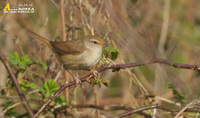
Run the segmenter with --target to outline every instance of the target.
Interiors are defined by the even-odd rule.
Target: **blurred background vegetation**
[[[147,60],[153,58],[164,58],[178,63],[193,64],[199,65],[200,59],[200,1],[194,0],[62,0],[40,0],[0,0],[0,50],[8,57],[20,84],[32,108],[36,111],[41,107],[51,94],[67,81],[71,81],[62,69],[52,52],[44,45],[28,36],[25,31],[26,28],[30,29],[44,37],[52,41],[61,41],[65,39],[69,40],[95,34],[105,39],[105,41],[117,49],[121,52],[116,60],[110,60],[110,64],[119,64]],[[42,115],[46,117],[97,117],[112,116],[124,112],[129,108],[138,108],[142,106],[158,103],[165,106],[169,106],[175,108],[185,105],[195,99],[199,98],[200,90],[200,73],[191,70],[177,69],[166,65],[152,64],[150,65],[121,70],[117,73],[110,70],[105,71],[100,74],[100,78],[108,78],[110,82],[108,87],[103,86],[100,88],[92,85],[86,82],[80,86],[68,88],[52,102]],[[0,62],[0,115],[3,117],[19,116],[17,117],[27,116],[26,111],[22,104],[17,104],[11,109],[6,109],[10,106],[20,102],[20,100],[13,84],[3,64]],[[11,4],[33,4],[34,9],[34,13],[8,14],[3,13],[4,8],[8,2]],[[103,110],[97,111],[93,108],[76,108],[72,105],[86,105],[93,104],[101,106],[124,106],[124,109],[111,111]],[[173,117],[174,113],[161,110],[157,110],[156,117]],[[72,106],[56,111],[56,108],[65,105]],[[185,113],[184,117],[195,117],[196,113],[191,114]],[[80,77],[84,76],[88,72],[80,71]],[[136,114],[130,117],[145,117],[141,114]],[[151,115],[154,111],[150,110],[144,114]],[[59,6],[63,5],[63,9]],[[64,20],[61,19],[64,15]]]

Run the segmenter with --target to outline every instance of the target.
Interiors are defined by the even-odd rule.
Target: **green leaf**
[[[118,53],[116,52],[111,52],[111,58],[112,60],[116,60],[118,56]]]
[[[17,52],[14,52],[14,54],[13,52],[9,58],[9,63],[12,65],[18,65],[16,64],[20,63],[20,58]]]
[[[103,78],[103,83],[110,83],[110,80],[109,80],[105,78],[104,80]]]
[[[110,64],[110,63],[106,58],[104,54],[102,54],[102,58],[103,60],[106,64]]]
[[[48,66],[47,67],[46,63],[42,62],[40,63],[45,70],[47,70]]]
[[[111,46],[107,46],[109,47],[104,47],[103,50],[107,53],[111,53],[111,58],[112,60],[116,60],[118,56],[118,54],[122,54],[121,53],[118,49]],[[105,57],[105,56],[104,55],[104,57]]]
[[[46,81],[44,84],[43,88],[46,90],[47,90],[51,89],[49,88],[49,84],[48,83],[50,82]]]
[[[29,59],[28,55],[27,57],[26,55],[20,58],[19,54],[17,52],[13,52],[15,53],[12,53],[9,59],[9,63],[12,65],[18,66],[20,68],[25,68],[29,65],[27,64],[30,64],[33,62]]]
[[[108,47],[104,47],[103,50],[107,52],[105,53],[109,52],[112,46],[106,46]]]
[[[55,98],[55,101],[57,105],[66,105],[67,103],[66,99],[63,95],[62,97],[60,96],[59,96]]]
[[[174,85],[172,83],[168,83],[168,87],[171,89],[172,89],[173,94],[176,101],[177,102],[181,102],[179,103],[184,104],[185,100],[186,100],[186,96],[176,89]]]
[[[109,47],[104,47],[103,50],[105,50],[107,52],[116,52],[120,54],[121,53],[118,49],[111,46],[107,46]]]
[[[110,51],[110,52],[114,52],[120,54],[122,53],[116,48],[112,48]]]
[[[5,114],[6,117],[10,117],[13,116],[11,117],[17,116],[20,114],[16,112],[16,107],[14,107],[9,109],[8,109],[6,113]],[[3,109],[5,109],[14,104],[13,101],[8,101],[10,102],[6,102],[1,105],[5,108]]]
[[[40,87],[34,83],[28,83],[27,81],[24,81],[20,82],[20,85],[23,91],[24,90],[25,91],[30,88],[35,89],[40,89],[42,87]]]
[[[45,95],[45,97],[48,97],[56,91],[59,87],[59,86],[53,79],[49,79],[51,80],[45,82],[43,88],[42,86],[41,90]]]
[[[108,87],[108,83],[111,83],[109,82],[111,81],[106,78],[102,78],[101,80],[104,86],[105,85],[107,87]]]
[[[29,87],[27,82],[26,81],[22,81],[21,83],[20,81],[20,86],[23,91],[26,91]]]
[[[30,88],[35,89],[39,89],[40,87],[34,83],[30,83],[29,86]]]
[[[26,68],[27,65],[32,63],[32,62],[28,56],[26,55],[22,57],[21,56],[21,60],[23,64],[23,66],[25,66]]]
[[[46,71],[48,68],[48,66],[46,65],[47,64],[39,60],[37,60],[34,62],[40,64]]]
[[[108,87],[108,83],[103,83],[104,86]]]
[[[99,80],[94,80],[94,84],[100,84],[102,82]]]

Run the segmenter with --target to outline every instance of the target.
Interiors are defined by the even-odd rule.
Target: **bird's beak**
[[[103,47],[107,47],[109,45],[105,43],[101,45],[103,45]]]

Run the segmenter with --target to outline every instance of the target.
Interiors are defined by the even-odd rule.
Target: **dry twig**
[[[10,75],[13,82],[14,83],[18,93],[20,97],[22,102],[23,102],[26,109],[30,115],[31,116],[35,115],[34,114],[34,113],[29,104],[25,96],[23,91],[22,90],[16,77],[9,63],[8,62],[8,61],[2,52],[0,50],[0,60],[2,61]]]
[[[3,117],[6,112],[11,109],[21,104],[21,102],[18,102],[8,107],[4,110],[2,111],[4,112],[0,113],[0,117]]]
[[[62,0],[60,1],[60,5],[61,19],[62,31],[62,35],[63,41],[66,41],[66,36],[65,23],[65,18],[64,5],[64,0]]]
[[[196,104],[200,101],[197,99],[195,100],[194,100],[188,104],[178,112],[178,114],[173,118],[178,118],[187,108],[194,104]]]
[[[152,59],[144,61],[129,63],[125,64],[121,64],[107,65],[97,69],[97,70],[99,73],[105,70],[109,69],[113,69],[113,71],[118,71],[118,70],[132,67],[141,66],[154,63],[157,63],[169,65],[179,69],[180,68],[185,69],[189,69],[197,71],[200,71],[200,66],[195,65],[183,64],[177,63],[164,59],[158,58],[154,58],[156,59]],[[48,100],[38,111],[35,115],[34,118],[38,117],[42,112],[50,103],[55,97],[61,93],[64,89],[74,85],[77,83],[74,81],[72,82],[70,82],[60,87]],[[85,82],[88,78],[90,78],[94,76],[93,73],[91,73],[86,76],[81,78],[81,82]]]
[[[127,112],[117,115],[118,116],[108,117],[109,118],[118,118],[127,116],[138,112],[141,111],[149,109],[153,109],[157,107],[159,105],[157,104],[155,105],[151,105],[143,107],[137,109],[131,110]]]
[[[188,112],[200,112],[200,109],[195,107],[193,108],[183,107],[185,108],[174,108],[160,105],[156,104],[155,105],[151,105],[142,107],[135,109],[130,110],[126,112],[120,114],[116,116],[108,117],[111,118],[118,118],[128,116],[133,114],[138,113],[145,110],[152,109],[159,109],[167,111],[174,112],[182,111],[181,114],[183,111]],[[196,101],[196,100],[192,102],[191,103],[193,104],[198,101]],[[190,102],[189,104],[191,105]]]

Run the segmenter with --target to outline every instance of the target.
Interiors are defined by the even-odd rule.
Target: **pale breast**
[[[89,57],[88,55],[88,59],[87,64],[91,67],[95,66],[99,61],[101,58],[102,49],[97,50],[95,52],[93,51],[92,50]]]
[[[58,60],[64,65],[66,69],[71,69],[75,70],[88,69],[93,66],[96,65],[99,61],[101,57],[102,49],[98,49],[94,51],[93,51],[89,49],[88,49],[79,55],[74,55],[68,54],[60,56],[57,56]]]

